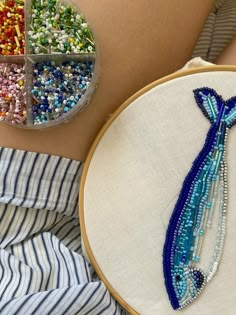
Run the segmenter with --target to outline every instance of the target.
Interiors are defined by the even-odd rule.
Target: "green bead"
[[[202,235],[200,236],[204,235],[204,230],[202,229],[199,230],[199,235]]]
[[[42,38],[40,42],[41,42],[41,45],[45,45],[49,42],[44,38]]]

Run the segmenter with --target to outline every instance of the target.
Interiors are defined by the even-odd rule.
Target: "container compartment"
[[[91,97],[92,92],[95,88],[96,82],[94,78],[95,64],[95,56],[89,55],[31,55],[27,57],[27,65],[28,69],[27,74],[28,90],[28,109],[29,121],[35,126],[42,127],[47,125],[47,126],[70,119],[75,113],[79,111],[87,105]]]
[[[0,45],[0,55],[24,55],[25,43],[25,35],[24,4],[24,0],[6,0],[0,2],[0,38],[1,36]]]
[[[26,88],[25,58],[18,56],[4,56],[0,58],[0,121],[7,122],[16,125],[23,125],[27,124],[27,101]]]
[[[27,53],[32,54],[61,54],[91,53],[95,53],[95,42],[91,30],[82,13],[70,1],[56,0],[30,0],[32,1],[27,1],[26,10],[28,18],[27,19],[27,37],[28,45]]]

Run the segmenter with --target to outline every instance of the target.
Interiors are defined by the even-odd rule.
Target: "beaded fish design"
[[[173,309],[182,309],[194,301],[215,273],[218,267],[222,253],[225,234],[226,217],[227,207],[227,174],[226,147],[228,132],[231,127],[236,123],[236,96],[226,101],[211,88],[204,87],[199,89],[194,90],[194,96],[198,105],[211,124],[202,149],[194,161],[191,168],[184,181],[179,196],[168,225],[163,252],[163,269],[166,289]],[[205,235],[212,224],[213,214],[217,210],[218,222],[213,222],[217,225],[216,240],[216,244],[210,255],[209,263],[205,269],[201,268],[201,250]]]

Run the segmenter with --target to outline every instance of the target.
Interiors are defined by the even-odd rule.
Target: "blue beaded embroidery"
[[[173,309],[181,309],[193,302],[216,272],[222,252],[225,234],[225,229],[227,202],[227,165],[225,157],[228,131],[236,122],[236,96],[226,101],[212,89],[205,87],[193,91],[197,103],[204,114],[209,120],[211,124],[203,147],[199,154],[193,163],[192,167],[185,179],[179,196],[169,222],[163,252],[163,267],[166,289]],[[197,267],[201,259],[201,247],[206,231],[211,225],[212,218],[215,208],[219,208],[217,237],[216,244],[213,255],[208,268],[204,271]]]

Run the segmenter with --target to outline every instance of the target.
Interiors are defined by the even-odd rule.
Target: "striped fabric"
[[[60,157],[5,148],[0,148],[0,297],[0,315],[73,315],[77,314],[84,315],[102,315],[122,314],[120,307],[113,299],[102,282],[97,279],[92,268],[82,255],[81,246],[81,240],[77,206],[78,201],[79,182],[83,163]]]
[[[214,9],[208,18],[192,56],[193,57],[201,57],[205,60],[210,62],[214,62],[217,57],[223,50],[227,44],[231,41],[232,37],[236,35],[236,0],[217,0]]]

